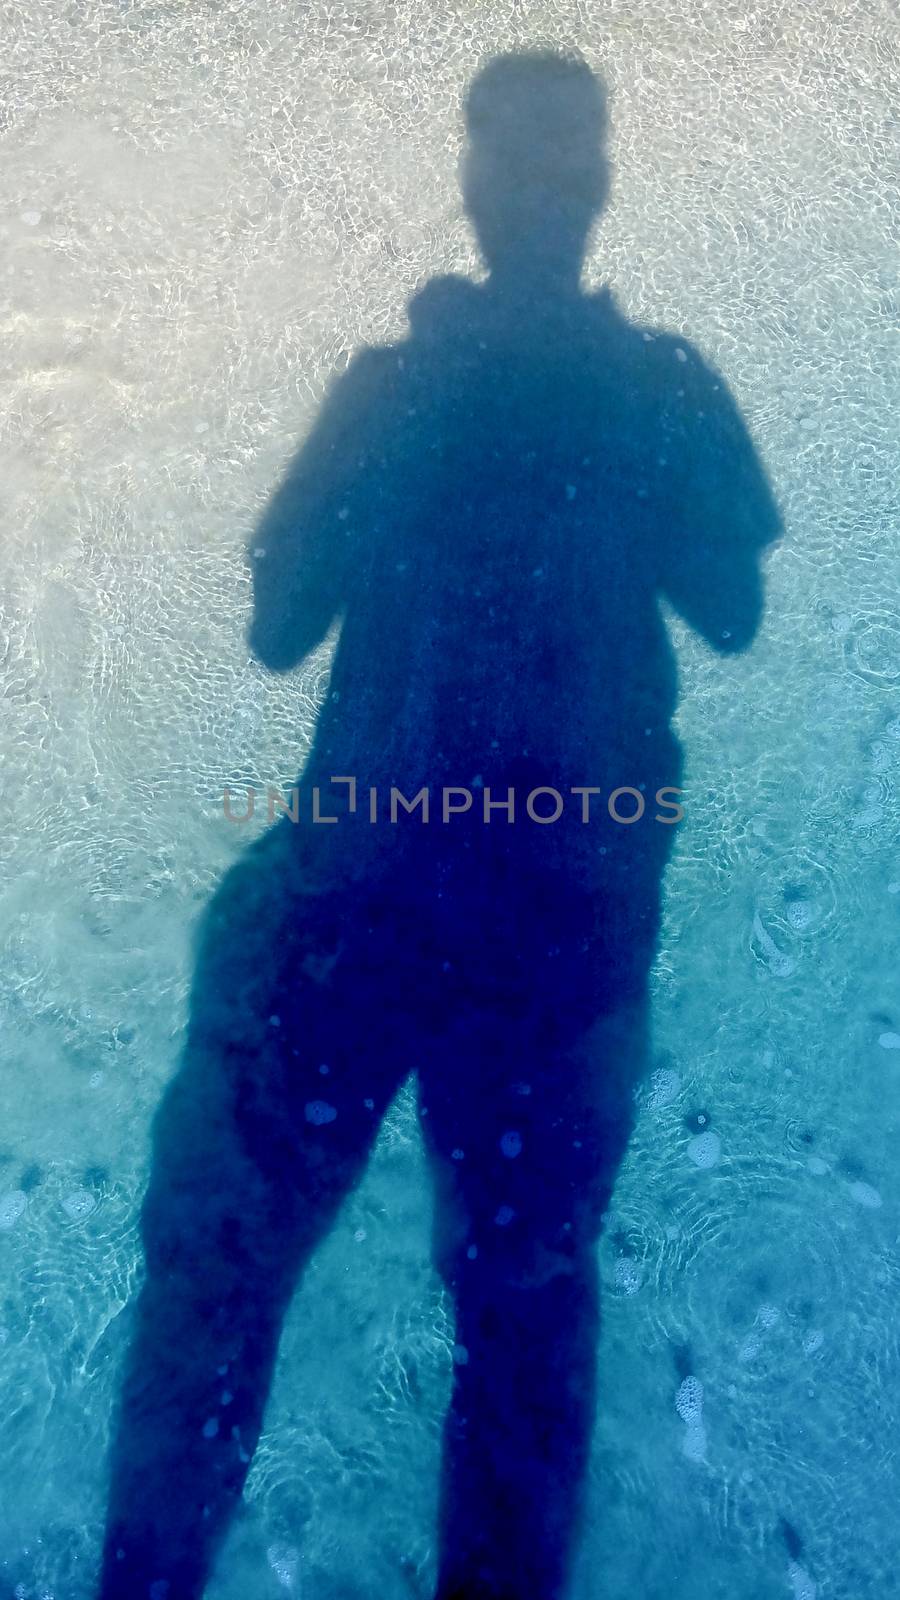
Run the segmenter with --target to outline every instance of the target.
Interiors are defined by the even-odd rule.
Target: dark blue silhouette
[[[658,932],[660,880],[674,833],[656,790],[679,785],[675,666],[657,603],[662,596],[719,651],[738,652],[752,641],[763,607],[758,555],[777,536],[780,519],[727,387],[682,340],[629,326],[608,291],[585,296],[578,286],[586,239],[606,197],[603,90],[583,63],[537,53],[494,60],[468,95],[464,194],[490,271],[485,283],[436,279],[413,299],[405,343],[362,352],[330,389],[317,423],[255,533],[253,650],[272,671],[289,670],[341,622],[332,680],[301,785],[301,822],[278,821],[229,873],[203,919],[185,1059],[157,1114],[152,1176],[142,1218],[147,1262],[115,1450],[102,1600],[198,1597],[239,1496],[260,1428],[284,1311],[304,1266],[362,1172],[386,1106],[414,1070],[435,1186],[435,1260],[454,1301],[459,1363],[446,1427],[438,1597],[545,1600],[565,1593],[593,1421],[598,1308],[595,1241],[634,1119],[634,1091],[645,1065],[646,982]],[[624,785],[646,797],[646,813],[630,825],[612,820],[605,797]],[[526,796],[541,787],[566,798],[559,821],[538,823],[525,813]],[[409,799],[427,785],[433,810],[387,820],[391,786]],[[472,809],[441,822],[442,786],[468,788]],[[517,807],[484,821],[483,792]],[[313,785],[336,824],[309,820]],[[368,788],[379,791],[380,819],[370,821]]]

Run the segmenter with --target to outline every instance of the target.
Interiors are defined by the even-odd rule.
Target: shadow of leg
[[[562,1595],[579,1511],[594,1414],[594,1380],[598,1318],[595,1263],[591,1252],[545,1284],[533,1287],[506,1284],[472,1270],[457,1286],[457,1350],[464,1363],[456,1367],[454,1390],[446,1425],[442,1520],[443,1557],[438,1592],[440,1600],[548,1599]]]
[[[557,1050],[543,1055],[535,1046],[540,1032],[524,1034],[502,1022],[468,1038],[449,1093],[428,1079],[426,1135],[436,1169],[436,1261],[455,1299],[457,1366],[446,1426],[438,1600],[563,1600],[579,1525],[594,1416],[599,1311],[595,1244],[634,1121],[634,1086],[644,1057],[644,1012],[640,1005],[601,1019],[574,1044],[557,1035]]]
[[[202,1594],[215,1555],[238,1503],[261,1426],[284,1312],[300,1271],[360,1174],[386,1105],[398,1087],[396,1052],[379,1049],[377,1029],[363,1035],[362,1000],[353,981],[353,962],[342,965],[349,908],[326,900],[288,898],[280,850],[265,842],[229,874],[204,920],[185,1061],[165,1095],[154,1124],[153,1168],[141,1219],[147,1275],[136,1309],[136,1331],[129,1351],[111,1467],[109,1517],[100,1592],[102,1600],[193,1600]]]
[[[190,1087],[197,1063],[190,1063],[168,1093],[158,1123],[154,1172],[141,1219],[148,1275],[136,1308],[136,1330],[127,1361],[117,1436],[111,1461],[111,1495],[102,1592],[103,1599],[183,1600],[201,1594],[213,1556],[238,1501],[259,1432],[285,1307],[303,1258],[327,1224],[331,1212],[307,1215],[304,1227],[280,1184],[245,1158],[232,1129],[191,1098]]]

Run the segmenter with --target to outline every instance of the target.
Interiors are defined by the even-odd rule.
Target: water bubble
[[[760,957],[776,977],[789,977],[796,969],[796,960],[779,949],[774,940],[763,925],[760,915],[757,911],[754,916],[752,926],[753,940],[751,946],[759,949]]]
[[[792,1560],[788,1565],[788,1578],[793,1590],[794,1600],[816,1600],[817,1586],[805,1569]]]
[[[885,1032],[880,1035],[878,1041],[879,1045],[884,1049],[889,1050],[900,1050],[900,1034],[893,1032]]]
[[[751,1331],[742,1342],[738,1351],[738,1360],[745,1363],[756,1358],[762,1347],[760,1338],[757,1332]]]
[[[874,1187],[862,1181],[857,1181],[849,1184],[849,1192],[852,1198],[859,1204],[871,1209],[879,1209],[882,1205],[882,1197]]]
[[[871,829],[879,827],[883,820],[885,813],[884,806],[870,802],[857,812],[853,813],[849,819],[852,826],[858,829]]]
[[[283,1587],[289,1589],[293,1587],[296,1578],[299,1562],[299,1553],[293,1546],[272,1545],[267,1551],[267,1560],[270,1567]]]
[[[95,1209],[97,1202],[95,1196],[85,1189],[71,1191],[62,1201],[63,1208],[69,1216],[75,1220],[79,1220],[87,1216]]]
[[[213,1439],[219,1434],[219,1421],[218,1417],[213,1416],[204,1423],[202,1430],[203,1437],[207,1439]]]
[[[500,1141],[501,1152],[507,1159],[514,1159],[521,1153],[523,1146],[522,1136],[516,1131],[510,1130],[503,1134]]]
[[[900,684],[900,626],[895,615],[885,611],[876,611],[859,619],[848,633],[845,643],[847,664],[850,670],[865,681],[877,687],[888,688]]]
[[[808,928],[814,919],[815,913],[814,907],[802,899],[798,899],[788,904],[786,908],[786,920],[794,931],[801,932]]]
[[[707,1448],[707,1438],[705,1428],[701,1420],[687,1426],[683,1440],[682,1447],[683,1453],[688,1460],[699,1463],[705,1461]]]
[[[639,1267],[635,1261],[628,1257],[618,1258],[615,1264],[615,1279],[616,1287],[624,1294],[630,1296],[638,1292],[642,1284],[642,1275]]]
[[[702,1383],[696,1376],[688,1375],[682,1382],[677,1392],[675,1402],[676,1410],[684,1422],[689,1423],[699,1420],[702,1414],[704,1393]]]
[[[702,1169],[707,1169],[716,1165],[720,1159],[721,1149],[721,1142],[719,1136],[712,1130],[706,1130],[690,1140],[687,1149],[688,1156],[695,1165]]]
[[[307,1103],[305,1107],[305,1117],[308,1122],[314,1125],[319,1126],[333,1122],[337,1116],[336,1108],[321,1100],[314,1100]]]
[[[0,1229],[11,1229],[27,1207],[27,1195],[21,1190],[13,1190],[0,1195]]]
[[[762,1303],[757,1311],[753,1327],[743,1341],[738,1352],[738,1359],[742,1362],[753,1360],[760,1352],[762,1345],[760,1330],[770,1330],[780,1321],[781,1313],[778,1307],[770,1303]]]
[[[661,1068],[654,1071],[649,1081],[649,1092],[647,1100],[647,1109],[656,1110],[671,1104],[675,1099],[680,1091],[681,1081],[678,1073],[672,1069]]]
[[[699,1379],[690,1374],[682,1382],[677,1392],[675,1403],[677,1412],[687,1426],[682,1445],[683,1454],[692,1461],[699,1462],[705,1460],[707,1441],[702,1418],[703,1408],[703,1386]]]

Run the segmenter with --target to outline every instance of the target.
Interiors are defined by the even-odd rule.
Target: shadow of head
[[[605,150],[608,123],[606,91],[600,79],[577,57],[544,51],[503,55],[492,60],[473,80],[464,103],[467,143],[462,162],[461,181],[465,203],[492,277],[522,274],[551,281],[570,279],[579,272],[591,226],[606,204],[609,188],[609,166]]]

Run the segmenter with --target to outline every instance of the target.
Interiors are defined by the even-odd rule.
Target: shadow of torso
[[[637,767],[633,731],[650,725],[659,739],[674,708],[674,668],[655,600],[655,545],[666,519],[666,421],[660,415],[660,396],[642,375],[632,332],[613,312],[608,298],[560,304],[528,331],[497,313],[487,292],[445,279],[412,302],[413,337],[403,352],[372,350],[359,364],[359,384],[372,384],[389,435],[374,446],[375,470],[359,476],[360,507],[347,499],[351,568],[344,582],[344,621],[330,701],[321,722],[313,759],[331,763],[348,748],[377,779],[466,784],[478,773],[500,786],[525,753],[551,786],[600,781],[636,782],[647,764],[643,745]]]
[[[761,614],[758,550],[776,534],[777,513],[737,411],[723,384],[687,344],[624,320],[609,291],[538,299],[451,277],[432,281],[412,301],[407,342],[361,353],[338,383],[256,534],[254,650],[276,670],[291,666],[341,619],[332,677],[301,786],[328,794],[340,826],[296,829],[301,875],[318,886],[383,883],[408,924],[443,923],[443,939],[515,938],[524,951],[534,931],[534,961],[564,923],[593,939],[604,1008],[641,989],[658,927],[660,881],[672,838],[672,809],[658,810],[656,790],[680,785],[681,752],[670,726],[677,693],[675,662],[658,603],[665,597],[721,651],[745,647]],[[622,786],[644,795],[645,813],[633,824],[611,819],[606,797]],[[526,796],[539,786],[559,791],[566,803],[550,825],[526,815]],[[410,798],[427,786],[432,813],[386,819],[391,786]],[[447,785],[469,788],[475,798],[468,813],[440,819],[441,791]],[[336,798],[333,775],[353,775],[359,787],[355,817]],[[484,799],[505,800],[515,791],[515,822],[496,806],[485,824]],[[373,826],[368,793],[378,790],[379,822]],[[640,802],[626,796],[618,809],[627,818]],[[556,802],[546,795],[538,809],[549,816]]]
[[[477,775],[500,789],[527,758],[537,782],[563,788],[571,784],[632,784],[673,768],[668,723],[675,704],[675,668],[657,605],[662,541],[678,537],[672,525],[680,447],[676,364],[669,349],[671,392],[662,381],[660,355],[618,316],[608,295],[559,301],[530,326],[484,290],[454,279],[433,282],[412,304],[412,338],[400,349],[366,351],[345,381],[345,400],[376,422],[360,428],[358,476],[337,484],[331,559],[344,570],[330,574],[343,622],[331,687],[305,782],[338,770],[356,771],[364,783],[467,784]]]

